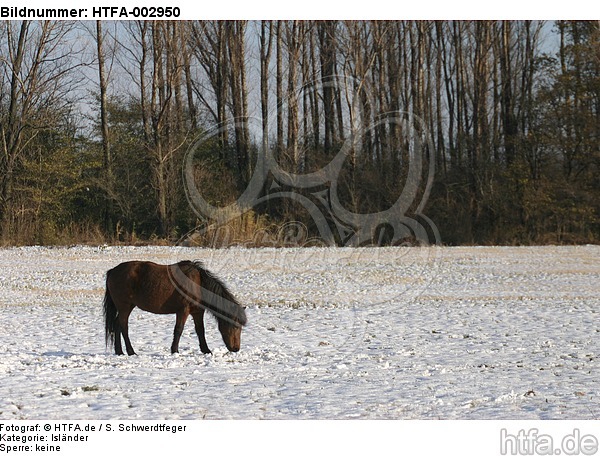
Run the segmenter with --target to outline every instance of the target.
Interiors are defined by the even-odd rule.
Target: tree
[[[105,61],[104,37],[102,29],[102,21],[98,20],[96,23],[96,35],[98,66],[98,73],[100,93],[100,125],[102,140],[104,181],[106,186],[107,191],[106,204],[104,210],[104,228],[107,233],[112,233],[114,229],[113,222],[113,207],[114,187],[113,160],[111,146],[111,139],[109,131],[108,116],[108,97],[107,93],[108,83],[108,78]]]
[[[595,21],[557,21],[552,32],[548,23],[537,21],[144,21],[114,22],[115,34],[95,21],[83,40],[77,22],[0,22],[0,233],[4,242],[29,240],[51,242],[81,223],[110,240],[124,231],[169,239],[196,225],[195,215],[187,205],[181,180],[182,155],[198,132],[218,130],[218,134],[197,150],[195,176],[215,204],[234,202],[253,174],[255,151],[270,148],[281,166],[290,173],[309,174],[324,168],[344,145],[349,146],[335,186],[344,209],[359,214],[378,213],[392,206],[403,195],[415,196],[404,209],[408,213],[424,209],[419,196],[430,196],[427,211],[448,243],[592,242],[600,238],[597,173],[600,162],[600,28]],[[266,227],[258,218],[277,224],[292,220],[303,221],[312,235],[318,229],[299,202],[310,200],[329,213],[328,188],[291,189],[280,182],[283,192],[300,192],[305,199],[278,198],[256,208],[254,227]],[[86,93],[80,66],[92,67],[94,97],[83,115],[77,97]],[[433,187],[413,188],[423,181],[410,166],[418,153],[423,174],[435,160],[437,171]],[[345,229],[331,212],[325,218],[343,244]],[[559,41],[556,50],[545,51],[540,38],[553,32]],[[254,101],[262,119],[256,133],[249,123]],[[280,191],[267,183],[264,193]]]
[[[28,21],[15,22],[3,21],[0,25],[0,34],[5,36],[0,64],[1,89],[0,102],[0,132],[2,152],[0,159],[0,213],[2,238],[6,241],[13,235],[15,218],[14,195],[14,186],[15,178],[30,145],[38,135],[56,128],[61,124],[62,116],[72,108],[74,99],[75,89],[82,79],[74,71],[86,62],[81,60],[81,50],[68,36],[73,29],[73,23],[46,21],[35,23]]]

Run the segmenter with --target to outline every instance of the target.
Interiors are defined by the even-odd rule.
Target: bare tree
[[[203,85],[200,78],[195,78],[192,82],[195,94],[204,108],[209,112],[212,119],[220,128],[219,139],[221,150],[221,158],[225,158],[224,153],[229,141],[229,134],[227,126],[227,107],[230,99],[230,95],[228,90],[230,78],[230,67],[228,63],[228,27],[225,21],[195,21],[191,27],[191,51],[196,60],[204,71],[210,88]]]
[[[100,125],[102,140],[103,158],[104,178],[104,182],[107,188],[107,193],[104,218],[104,228],[107,233],[113,233],[114,229],[113,222],[113,204],[114,186],[113,163],[108,117],[108,101],[107,97],[108,77],[105,61],[104,36],[102,28],[102,21],[98,20],[96,23],[96,36],[98,67],[98,71],[100,94]]]
[[[15,22],[3,21],[0,25],[1,34],[6,38],[0,61],[2,104],[8,107],[6,111],[1,110],[0,129],[1,148],[0,165],[0,211],[2,238],[9,239],[12,233],[13,217],[14,178],[29,144],[40,134],[60,124],[61,114],[72,107],[75,88],[82,79],[75,74],[74,69],[83,64],[80,51],[72,40],[66,38],[73,27],[73,23],[45,21],[37,23],[27,21]]]
[[[284,102],[283,87],[283,37],[282,22],[278,20],[276,28],[276,99],[277,103],[276,114],[276,145],[277,152],[283,151],[284,145],[284,139],[283,141],[284,134],[283,111]]]
[[[288,57],[288,64],[287,105],[287,150],[296,173],[303,168],[299,154],[299,105],[298,98],[299,92],[297,87],[298,83],[298,69],[299,69],[303,27],[302,22],[294,20],[286,22],[285,33],[285,40]]]
[[[269,68],[272,51],[273,37],[273,21],[261,21],[260,38],[260,83],[261,103],[262,125],[262,147],[265,152],[269,146],[269,85],[270,73]]]
[[[230,80],[229,85],[231,93],[232,107],[232,114],[234,122],[235,140],[235,159],[237,171],[241,186],[245,187],[250,175],[249,147],[248,110],[248,91],[246,79],[246,60],[245,37],[247,21],[227,21],[227,32],[228,59],[230,67],[229,78]]]

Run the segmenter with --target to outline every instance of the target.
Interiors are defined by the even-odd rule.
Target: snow
[[[25,247],[0,249],[0,419],[287,419],[291,418],[334,419],[600,419],[600,392],[598,388],[600,345],[600,247],[469,247],[253,249],[237,248],[218,250],[179,247],[79,246],[68,248]],[[214,355],[201,355],[191,321],[187,323],[178,354],[169,353],[175,318],[135,310],[130,319],[130,333],[137,357],[117,356],[105,350],[101,307],[106,269],[133,258],[169,263],[184,259],[200,259],[223,280],[246,307],[249,323],[243,332],[241,352],[227,353],[213,319],[206,317],[207,340]]]

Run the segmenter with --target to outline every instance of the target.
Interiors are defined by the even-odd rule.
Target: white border
[[[492,2],[484,2],[473,0],[329,0],[309,0],[278,2],[271,0],[234,0],[198,2],[189,1],[123,0],[116,1],[96,0],[71,1],[55,0],[48,1],[32,0],[3,1],[3,6],[11,6],[35,8],[79,8],[97,6],[121,7],[178,6],[181,11],[180,19],[192,20],[197,19],[212,20],[216,19],[275,20],[295,19],[304,20],[323,20],[327,19],[350,20],[398,20],[411,19],[415,20],[486,19],[513,20],[523,19],[542,20],[571,19],[600,19],[600,3],[587,0],[552,0],[540,1],[507,0]]]
[[[535,456],[543,454],[562,455],[599,455],[600,426],[595,421],[495,421],[491,420],[481,421],[287,421],[57,421],[36,421],[2,421],[3,425],[34,426],[39,422],[39,431],[9,434],[46,436],[46,444],[59,445],[61,456],[79,455],[104,456],[108,454],[156,456],[187,454],[220,455],[230,454],[270,456],[311,455],[400,455],[404,454],[431,456],[530,455]],[[145,425],[176,426],[186,429],[177,433],[152,431],[119,431],[120,425],[128,429]],[[78,435],[85,437],[83,442],[58,443],[50,441],[50,434]],[[94,426],[95,432],[85,432],[86,426]],[[66,431],[55,431],[57,425]],[[15,442],[2,442],[11,445]]]

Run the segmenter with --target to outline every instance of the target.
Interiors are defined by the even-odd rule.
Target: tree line
[[[174,242],[204,222],[187,202],[182,173],[186,151],[195,146],[193,179],[206,200],[217,207],[234,203],[251,181],[262,151],[269,150],[280,168],[291,174],[306,175],[323,169],[344,146],[348,153],[335,183],[344,209],[359,214],[377,213],[393,206],[414,177],[409,166],[419,152],[423,170],[436,169],[431,183],[406,209],[407,215],[424,213],[436,224],[443,242],[517,244],[598,242],[600,235],[599,149],[600,139],[600,24],[596,21],[249,21],[129,21],[125,22],[9,21],[0,24],[0,234],[3,244],[98,242]],[[294,199],[266,199],[234,223],[234,234],[242,241],[291,221],[302,221],[312,235],[317,232],[310,213]],[[335,217],[328,213],[328,221],[335,226]]]

